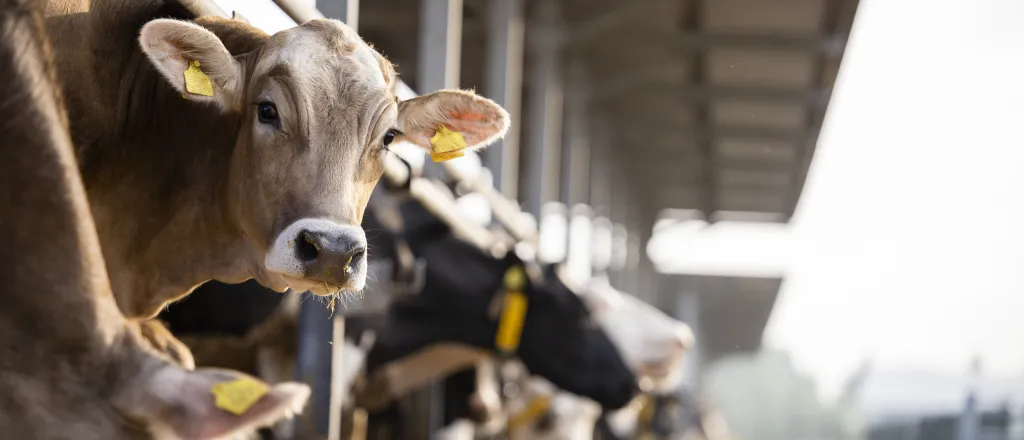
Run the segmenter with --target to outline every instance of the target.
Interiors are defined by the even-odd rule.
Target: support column
[[[569,206],[590,203],[591,171],[595,165],[591,157],[590,120],[590,113],[587,107],[589,88],[588,74],[581,60],[574,60],[569,66],[567,74],[566,101],[564,115],[566,125],[562,143],[563,155],[561,189],[560,199]]]
[[[420,0],[420,28],[417,70],[416,91],[421,94],[427,94],[445,88],[458,88],[460,83],[460,73],[463,0]],[[426,177],[440,178],[442,174],[442,167],[427,159],[424,163],[423,172]]]
[[[528,161],[524,176],[526,210],[537,217],[545,203],[557,200],[559,182],[562,130],[563,84],[559,47],[560,39],[560,1],[548,0],[538,4],[538,28],[530,33],[528,43],[532,55],[529,76],[529,105],[530,131],[526,137],[528,152]]]
[[[625,204],[626,210],[627,208],[625,223],[627,231],[627,253],[626,264],[621,273],[621,286],[617,287],[623,291],[630,294],[640,296],[639,266],[640,252],[641,253],[639,220],[633,211],[632,204]]]
[[[430,93],[443,88],[458,88],[460,83],[460,73],[463,0],[421,0],[421,8],[417,79],[416,90],[422,94]]]
[[[647,247],[653,235],[653,226],[658,212],[647,199],[638,194],[636,202],[638,206],[637,212],[639,220],[640,249],[638,269],[639,277],[639,287],[638,296],[651,304],[657,304],[659,296],[657,270],[647,252]]]
[[[315,0],[315,7],[326,17],[336,19],[343,22],[354,30],[358,30],[359,0]]]
[[[298,356],[296,368],[296,379],[310,386],[312,391],[306,410],[297,420],[298,425],[297,438],[316,437],[327,437],[330,416],[329,412],[333,325],[330,312],[320,301],[303,301],[300,306],[300,319],[298,325]]]
[[[486,95],[504,107],[511,117],[511,127],[505,138],[483,152],[483,164],[491,170],[496,186],[501,193],[512,200],[516,200],[518,195],[519,157],[520,148],[522,83],[524,31],[523,0],[490,0],[488,16],[488,41],[485,90]]]
[[[303,301],[299,309],[298,352],[296,379],[309,385],[312,390],[307,416],[299,418],[295,422],[298,426],[296,438],[317,437],[338,440],[341,434],[342,403],[348,391],[341,380],[344,362],[342,355],[345,337],[345,317],[340,313],[334,314],[318,301]],[[316,0],[316,6],[326,17],[340,20],[358,32],[359,0]]]
[[[676,297],[675,317],[681,320],[691,327],[696,342],[684,359],[684,384],[695,391],[700,385],[703,344],[704,342],[700,319],[700,300],[697,279],[676,275],[666,278],[664,289],[666,296],[670,295]]]

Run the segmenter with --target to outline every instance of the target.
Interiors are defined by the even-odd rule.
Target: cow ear
[[[219,439],[270,425],[282,419],[300,412],[310,394],[309,386],[296,383],[285,383],[269,386],[254,378],[235,371],[215,369],[201,369],[190,371],[168,364],[163,364],[145,375],[134,386],[118,397],[117,404],[125,413],[145,421],[156,434],[166,433],[171,438],[206,439]],[[222,408],[215,399],[225,399],[224,394],[220,387],[237,386],[227,400],[242,398],[244,404],[244,394],[256,388],[266,392],[250,405],[235,406],[240,415]]]
[[[155,19],[144,25],[140,33],[139,42],[143,51],[156,68],[171,85],[186,98],[195,101],[213,103],[225,111],[238,110],[244,81],[241,64],[234,58],[215,34],[200,26],[189,22],[167,19]]]
[[[510,119],[508,112],[495,102],[477,95],[471,91],[453,90],[443,90],[418,97],[399,103],[398,130],[402,133],[398,139],[412,143],[426,149],[431,150],[430,138],[434,136],[439,126],[443,125],[449,130],[461,133],[466,143],[466,149],[473,150],[488,146],[503,137],[509,129]]]

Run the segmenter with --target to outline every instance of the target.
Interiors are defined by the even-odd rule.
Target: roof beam
[[[824,56],[838,56],[842,54],[847,40],[843,35],[806,36],[770,35],[771,34],[756,35],[692,32],[685,32],[678,35],[675,41],[676,46],[684,50],[703,51],[711,49],[783,50],[817,52]]]
[[[816,107],[826,107],[832,90],[824,87],[809,89],[792,89],[765,87],[741,86],[717,86],[709,85],[703,86],[691,84],[667,86],[662,82],[645,81],[641,76],[631,80],[612,83],[607,86],[596,86],[592,99],[599,101],[624,97],[629,98],[643,98],[644,96],[663,97],[666,91],[676,92],[682,102],[706,102],[712,100],[732,100],[790,102],[810,105]]]
[[[672,3],[661,0],[636,0],[629,2],[625,2],[612,10],[595,14],[581,22],[571,24],[563,42],[563,48],[568,49],[585,44],[618,29],[631,22],[643,19],[652,13],[656,13],[658,8],[662,8]]]
[[[652,121],[641,116],[633,118],[625,112],[612,119],[629,122],[633,121],[646,123],[639,127],[628,126],[617,130],[629,137],[641,136],[666,135],[670,137],[691,137],[702,131],[706,131],[709,137],[716,140],[726,139],[763,140],[775,142],[784,142],[801,143],[808,139],[811,134],[807,129],[793,130],[733,125],[712,125],[705,127],[699,127],[691,123],[682,122],[678,123]]]
[[[840,34],[798,36],[794,35],[764,34],[739,34],[715,32],[711,33],[695,30],[664,32],[652,31],[640,33],[631,33],[625,36],[616,36],[620,44],[636,45],[640,44],[653,46],[668,47],[678,50],[702,52],[714,49],[768,50],[814,52],[826,57],[837,57],[842,55],[848,38]],[[583,40],[578,40],[577,46],[600,41],[595,35]]]

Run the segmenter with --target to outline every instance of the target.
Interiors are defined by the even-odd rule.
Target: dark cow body
[[[417,257],[428,261],[423,292],[394,303],[388,312],[389,330],[379,337],[367,360],[369,370],[433,343],[441,341],[457,342],[487,350],[493,350],[498,317],[494,312],[495,297],[503,290],[503,276],[510,267],[524,263],[511,253],[502,258],[495,258],[452,235],[448,227],[417,202],[411,200],[400,205],[404,227],[402,238]],[[616,348],[602,331],[590,321],[588,310],[578,296],[558,279],[552,266],[543,269],[543,281],[538,284],[529,281],[525,290],[529,303],[517,355],[532,373],[546,378],[564,390],[589,397],[609,408],[618,408],[629,402],[636,390],[636,378],[619,356]],[[384,238],[376,248],[392,249],[384,233],[370,239],[371,245]]]

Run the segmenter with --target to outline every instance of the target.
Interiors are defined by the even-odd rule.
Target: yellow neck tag
[[[189,60],[189,68],[184,72],[185,88],[191,94],[213,97],[214,93],[211,78],[200,70],[200,63],[196,60]]]
[[[514,352],[518,348],[521,336],[523,324],[527,308],[528,301],[525,295],[520,292],[508,291],[505,295],[501,318],[496,338],[496,346],[500,351],[508,353]]]
[[[254,379],[247,377],[242,377],[234,381],[215,384],[211,389],[211,391],[215,398],[215,405],[220,408],[237,415],[241,415],[267,393],[268,389],[267,385]]]
[[[534,398],[527,407],[522,411],[511,416],[507,423],[507,427],[508,431],[512,431],[533,421],[540,417],[546,411],[550,408],[550,399],[546,396]]]
[[[467,145],[463,135],[459,132],[452,131],[443,125],[439,125],[434,136],[429,139],[432,147],[431,156],[433,162],[441,162],[464,156],[463,150]]]

